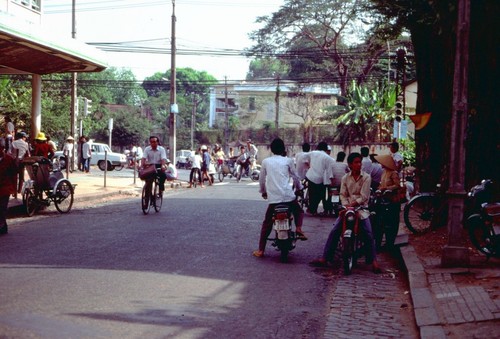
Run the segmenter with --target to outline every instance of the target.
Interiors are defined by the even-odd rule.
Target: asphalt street
[[[279,254],[268,245],[265,258],[253,258],[250,253],[257,247],[261,221],[267,204],[259,195],[256,183],[244,178],[240,184],[231,179],[206,188],[167,190],[161,212],[142,215],[139,196],[124,196],[108,202],[99,199],[84,203],[77,201],[70,214],[59,214],[52,206],[30,218],[20,217],[9,220],[9,235],[0,239],[0,336],[8,338],[34,337],[39,338],[268,338],[418,337],[406,280],[398,261],[385,254],[380,257],[385,273],[375,276],[362,262],[351,276],[343,276],[340,267],[325,269],[312,268],[307,263],[320,253],[334,219],[306,217],[303,227],[310,239],[299,243],[290,256],[290,263],[279,263]]]

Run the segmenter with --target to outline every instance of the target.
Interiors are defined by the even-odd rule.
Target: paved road
[[[142,215],[139,197],[85,206],[77,202],[70,214],[60,215],[51,207],[32,218],[10,220],[10,235],[0,238],[0,336],[10,337],[73,338],[143,337],[154,338],[334,338],[342,336],[399,337],[417,337],[403,274],[399,271],[397,262],[387,257],[380,258],[388,271],[381,275],[375,275],[361,267],[348,277],[342,277],[338,269],[313,269],[306,264],[320,252],[332,219],[306,218],[304,228],[311,239],[299,243],[288,264],[279,263],[279,254],[268,247],[266,258],[258,259],[250,255],[257,245],[261,219],[267,204],[259,196],[255,183],[247,179],[238,184],[233,181],[206,188],[171,190],[166,194],[162,212]]]

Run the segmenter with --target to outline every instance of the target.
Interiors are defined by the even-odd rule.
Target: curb
[[[433,300],[432,292],[429,287],[425,270],[414,249],[410,244],[404,247],[399,247],[407,272],[416,323],[420,331],[420,338],[425,339],[434,339],[447,338],[443,328]]]

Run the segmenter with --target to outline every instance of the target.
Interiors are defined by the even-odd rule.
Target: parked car
[[[191,162],[190,158],[191,154],[191,150],[180,150],[176,152],[176,166],[177,168],[181,168],[190,169],[191,167]]]
[[[92,155],[90,165],[97,165],[103,172],[106,168],[105,157],[105,152],[107,152],[107,170],[110,171],[116,168],[123,168],[124,165],[126,165],[127,160],[125,155],[111,151],[111,150],[107,144],[99,143],[91,143],[91,149]],[[54,158],[58,160],[63,156],[63,151],[56,151]],[[78,155],[75,153],[75,164],[77,161]]]

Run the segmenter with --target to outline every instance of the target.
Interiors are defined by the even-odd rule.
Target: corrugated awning
[[[23,24],[22,22],[9,22],[5,17],[0,16],[0,74],[21,74],[25,73],[41,75],[55,73],[80,72],[99,72],[107,68],[100,51],[91,46],[70,38],[59,38],[55,39],[43,31],[41,26]]]

